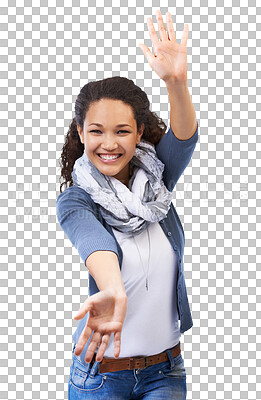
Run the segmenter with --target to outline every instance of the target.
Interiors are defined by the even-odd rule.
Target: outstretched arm
[[[101,361],[106,349],[111,335],[114,334],[114,352],[115,358],[119,357],[121,344],[121,333],[127,309],[127,298],[121,276],[116,243],[112,235],[108,232],[97,218],[93,202],[88,194],[81,187],[73,186],[68,188],[58,196],[57,203],[57,216],[60,226],[64,231],[68,238],[78,251],[80,256],[94,279],[100,291],[87,298],[78,311],[74,318],[78,320],[83,319],[88,312],[87,322],[80,335],[74,355],[79,356],[83,350],[89,340],[85,358],[86,362],[90,362],[98,346],[96,361]]]
[[[154,51],[154,56],[146,45],[139,43],[139,44],[151,67],[165,83],[168,91],[170,103],[170,126],[175,136],[180,140],[186,140],[192,137],[197,127],[196,113],[193,105],[191,99],[187,84],[187,53],[188,25],[186,23],[180,44],[177,44],[171,16],[169,12],[166,13],[167,23],[167,32],[164,23],[161,13],[158,9],[157,14],[157,18],[160,41],[157,35],[151,18],[147,19],[148,28]]]

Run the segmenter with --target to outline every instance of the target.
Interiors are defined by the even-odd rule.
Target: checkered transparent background
[[[79,256],[59,226],[56,216],[56,199],[59,194],[59,158],[69,124],[73,116],[74,102],[81,87],[90,80],[119,75],[128,77],[145,90],[151,102],[151,109],[159,114],[169,127],[169,103],[165,84],[151,69],[137,43],[144,43],[151,48],[146,19],[151,15],[156,26],[156,9],[161,9],[164,21],[166,10],[171,12],[178,41],[181,37],[185,22],[189,24],[188,55],[188,83],[199,124],[199,139],[192,159],[173,192],[173,200],[184,227],[186,240],[184,263],[186,283],[194,324],[181,338],[183,355],[187,372],[188,399],[223,399],[236,400],[261,398],[260,265],[261,182],[260,115],[261,54],[260,49],[261,9],[255,1],[196,1],[149,1],[121,1],[1,0],[0,16],[1,70],[1,228],[1,316],[0,399],[66,399],[72,352],[72,334],[78,324],[71,317],[88,296],[88,274]]]

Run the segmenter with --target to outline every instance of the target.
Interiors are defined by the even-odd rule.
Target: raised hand
[[[156,72],[158,76],[166,82],[173,79],[179,81],[187,81],[187,41],[189,28],[187,23],[185,25],[180,45],[177,43],[173,26],[171,14],[168,12],[166,13],[167,23],[167,32],[166,30],[161,13],[158,9],[156,14],[160,39],[158,37],[154,27],[152,19],[148,17],[147,21],[149,32],[153,47],[154,56],[148,47],[144,44],[139,43],[140,46],[151,68]]]
[[[88,319],[78,341],[75,351],[75,355],[78,356],[82,351],[93,332],[93,334],[86,352],[85,360],[88,364],[92,359],[97,347],[99,347],[96,357],[96,361],[101,361],[103,357],[109,341],[110,335],[114,332],[114,357],[118,358],[120,353],[121,339],[121,333],[127,310],[127,297],[122,295],[118,295],[115,290],[107,289],[97,293],[86,299],[73,319],[82,319],[86,314],[89,311]]]

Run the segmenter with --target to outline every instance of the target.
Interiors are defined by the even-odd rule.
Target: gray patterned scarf
[[[172,193],[165,187],[162,176],[165,165],[158,158],[155,150],[155,146],[142,140],[136,146],[136,150],[130,163],[130,167],[133,172],[129,182],[128,187],[118,180],[116,178],[102,174],[90,161],[84,151],[83,155],[75,161],[72,176],[74,184],[79,186],[85,190],[91,197],[95,203],[99,204],[102,216],[113,228],[126,233],[138,234],[145,230],[151,222],[158,222],[167,216],[172,199]]]

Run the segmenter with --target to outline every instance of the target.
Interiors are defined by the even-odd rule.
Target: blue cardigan
[[[102,250],[112,251],[116,253],[118,257],[120,267],[121,269],[123,256],[121,248],[115,237],[112,229],[102,217],[96,204],[85,190],[76,185],[74,185],[64,190],[58,197],[56,203],[58,222],[71,242],[77,250],[85,265],[86,260],[89,255],[95,251]],[[198,126],[192,137],[186,140],[180,140],[174,135],[171,126],[155,147],[158,158],[164,163],[163,181],[169,191],[173,191],[176,184],[181,175],[189,163],[198,140]],[[176,254],[178,262],[177,297],[178,303],[177,305],[180,322],[180,332],[183,333],[192,327],[193,323],[187,295],[183,265],[184,245],[185,241],[183,228],[178,215],[172,202],[171,206],[166,218],[160,221],[160,225],[173,248]],[[77,328],[73,335],[74,342],[77,343],[81,333],[87,321],[88,313],[79,322]],[[92,295],[98,292],[99,290],[91,274],[89,274],[89,294]],[[89,342],[88,340],[82,352],[78,357],[84,365],[87,365],[84,359]]]

